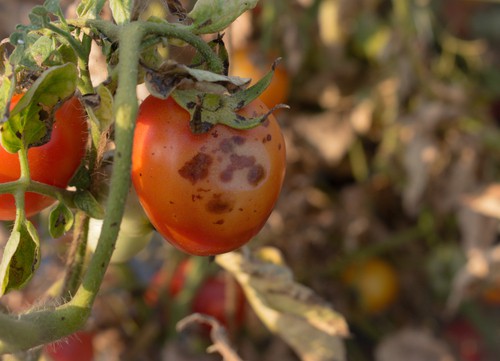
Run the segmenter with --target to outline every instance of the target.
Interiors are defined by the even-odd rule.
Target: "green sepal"
[[[244,12],[253,8],[257,5],[258,0],[198,0],[191,11],[188,15],[192,22],[189,26],[190,30],[196,34],[211,34],[219,32],[226,28]]]
[[[52,124],[56,107],[58,103],[72,95],[75,92],[78,73],[76,66],[72,63],[68,63],[63,65],[53,67],[48,69],[36,80],[32,86],[19,101],[11,112],[7,122],[1,125],[1,143],[6,150],[12,153],[16,152],[23,148],[27,148],[44,144],[50,139],[50,131]]]
[[[192,132],[196,134],[207,132],[216,124],[223,124],[236,129],[250,129],[256,127],[266,120],[269,115],[276,109],[289,107],[283,104],[279,104],[266,113],[251,117],[245,117],[236,112],[241,109],[260,96],[264,90],[268,87],[272,80],[276,63],[276,61],[269,72],[252,87],[238,91],[232,94],[201,91],[198,89],[189,89],[185,90],[177,89],[171,94],[174,99],[179,105],[190,113],[190,127]],[[238,78],[245,81],[249,80]]]
[[[105,214],[104,208],[100,204],[92,194],[88,191],[78,191],[75,195],[74,200],[75,206],[86,213],[92,218],[99,219],[103,219]]]
[[[49,232],[52,238],[58,238],[62,236],[72,228],[74,221],[74,217],[73,213],[65,204],[60,202],[57,206],[52,209],[49,215]]]
[[[38,267],[40,262],[41,254],[40,256],[39,238],[36,230],[32,223],[24,219],[18,230],[12,231],[10,236],[4,249],[2,260],[0,264],[0,296],[12,290],[21,288],[29,281]]]

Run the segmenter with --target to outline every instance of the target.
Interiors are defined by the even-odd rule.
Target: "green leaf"
[[[258,0],[198,0],[188,16],[192,21],[190,27],[195,34],[203,34],[216,33],[225,29],[244,12],[253,8],[257,5]]]
[[[41,6],[35,6],[31,11],[29,15],[28,14],[31,24],[38,28],[41,28],[46,26],[46,24],[50,22],[49,13],[47,9],[45,7]]]
[[[124,24],[130,22],[134,3],[133,0],[109,0],[109,5],[114,19],[117,24]]]
[[[109,89],[105,86],[101,84],[97,87],[96,92],[99,97],[99,104],[94,108],[92,107],[88,113],[89,117],[93,121],[98,125],[101,132],[108,130],[111,125],[113,121],[113,96]]]
[[[11,79],[14,79],[13,74],[13,70],[11,65],[7,58],[6,49],[6,41],[0,43],[0,56],[1,60],[0,67],[0,72],[2,76],[0,86],[0,113],[1,117],[0,119],[4,119],[6,117],[7,103],[10,97],[10,94],[14,85]]]
[[[105,4],[106,0],[81,0],[77,8],[76,12],[78,17],[82,18],[93,19],[97,19]]]
[[[62,11],[60,5],[60,0],[46,0],[44,4],[44,6],[47,10],[49,12],[57,15],[62,13]]]
[[[80,191],[76,193],[74,198],[75,206],[79,209],[85,212],[92,218],[99,219],[103,219],[105,214],[104,209],[89,191]]]
[[[59,238],[71,229],[73,225],[74,221],[74,216],[71,210],[63,203],[59,203],[56,207],[51,210],[49,217],[49,231],[50,235],[54,238]]]
[[[73,94],[76,88],[78,73],[76,66],[72,63],[50,68],[46,71],[34,82],[32,86],[21,99],[10,113],[8,121],[1,126],[1,143],[7,151],[14,153],[23,147],[27,147],[44,144],[48,139],[49,132],[47,130],[52,124],[55,107],[60,101],[69,97]]]
[[[14,289],[19,289],[29,281],[38,267],[40,260],[40,251],[38,235],[35,228],[28,220],[24,220],[19,230],[14,230],[11,234],[4,249],[2,260],[0,264],[0,296]]]

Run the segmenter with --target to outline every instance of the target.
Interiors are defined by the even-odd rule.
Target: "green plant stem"
[[[183,26],[179,24],[171,24],[166,22],[162,23],[158,23],[142,21],[133,22],[146,33],[150,35],[155,35],[163,37],[179,39],[191,45],[197,49],[207,62],[211,71],[221,74],[224,69],[224,65],[219,57],[213,51],[207,43],[201,38],[193,34]],[[84,20],[77,19],[75,20],[67,20],[70,25],[81,27],[91,27],[95,28],[111,41],[118,40],[119,33],[119,28],[115,25],[103,20],[83,19]]]
[[[110,191],[106,211],[106,215],[96,251],[91,259],[81,284],[72,300],[58,307],[35,311],[16,316],[0,313],[0,354],[16,352],[54,341],[71,334],[82,328],[89,316],[91,308],[101,284],[112,254],[119,229],[126,199],[130,185],[130,176],[132,145],[135,121],[138,109],[138,102],[135,91],[137,79],[139,56],[139,49],[144,30],[136,22],[124,25],[120,32],[120,59],[118,67],[119,82],[114,105],[114,113],[116,117],[115,137],[116,141],[115,161],[110,182]]]
[[[74,208],[74,198],[75,192],[31,180],[27,180],[29,181],[19,179],[19,180],[4,183],[0,184],[0,194],[10,193],[14,194],[18,190],[22,189],[22,192],[30,192],[42,194],[53,198],[58,199],[65,203],[69,207]]]
[[[75,214],[75,223],[73,231],[73,238],[68,255],[66,263],[66,272],[62,289],[59,295],[68,300],[73,294],[75,294],[80,284],[84,266],[86,253],[89,223],[89,217],[84,212],[80,211]]]
[[[25,219],[25,192],[30,182],[30,172],[28,158],[27,154],[27,150],[23,147],[18,151],[18,155],[20,164],[20,176],[17,182],[18,186],[13,193],[15,198],[16,208],[16,219],[14,227],[16,230],[20,230],[21,225]]]

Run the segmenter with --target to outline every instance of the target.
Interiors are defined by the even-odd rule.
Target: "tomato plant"
[[[244,47],[234,51],[230,58],[231,61],[230,74],[244,78],[252,78],[251,84],[254,84],[256,80],[261,79],[269,69],[269,64],[274,60],[269,57],[262,57],[261,52],[256,51],[253,47]],[[268,88],[260,95],[259,99],[263,101],[268,108],[271,108],[278,104],[285,103],[287,99],[290,85],[290,78],[284,66],[279,63],[275,70],[272,81]]]
[[[261,230],[271,212],[280,192],[285,172],[285,142],[277,122],[272,115],[261,125],[249,130],[237,130],[220,124],[216,125],[208,132],[194,135],[189,128],[189,114],[171,98],[164,100],[150,96],[141,104],[135,133],[132,163],[132,179],[139,198],[150,220],[158,232],[174,245],[188,253],[196,255],[215,255],[236,249],[247,242]],[[257,113],[265,114],[268,110],[261,101],[257,100],[240,110],[239,114],[246,115]]]
[[[65,340],[50,344],[44,346],[44,353],[48,355],[52,361],[90,361],[94,360],[94,349],[93,344],[94,334],[87,332],[79,332],[73,335],[72,335]]]
[[[376,258],[372,258],[358,263],[354,263],[346,268],[342,275],[342,280],[352,293],[357,307],[363,312],[369,314],[374,314],[382,312],[392,305],[398,296],[399,288],[399,282],[394,268],[384,260]]]
[[[32,180],[62,188],[66,188],[71,178],[80,164],[85,153],[87,138],[87,125],[83,108],[77,98],[73,97],[64,103],[56,112],[50,140],[45,144],[37,147],[33,147],[28,150],[28,161]],[[4,148],[0,146],[0,183],[17,180],[20,175],[19,155],[7,152]],[[32,216],[55,202],[53,198],[31,192],[27,192],[25,196],[25,208],[27,216]],[[11,220],[15,218],[16,208],[13,195],[3,193],[0,197],[0,220]],[[13,108],[23,95],[16,95],[12,98],[11,107]]]

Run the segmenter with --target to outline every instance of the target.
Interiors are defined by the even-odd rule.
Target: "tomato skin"
[[[367,314],[375,314],[380,313],[386,310],[393,304],[397,297],[399,292],[399,282],[397,278],[396,272],[390,264],[381,259],[373,258],[352,264],[345,269],[342,275],[342,281],[353,293],[356,304],[359,310]]]
[[[64,103],[56,112],[50,141],[42,146],[29,148],[28,153],[28,159],[31,178],[36,181],[61,188],[66,188],[71,178],[80,164],[84,156],[88,133],[84,110],[77,98],[73,97]],[[20,167],[18,155],[7,152],[4,148],[0,146],[0,183],[18,180],[20,173]],[[28,217],[33,215],[56,202],[53,198],[34,193],[28,192],[25,195],[25,210]],[[16,211],[14,197],[10,194],[2,194],[0,198],[0,220],[14,220]],[[12,98],[11,107],[13,108],[23,95],[16,95]]]
[[[44,352],[54,361],[90,361],[94,360],[94,351],[93,344],[94,334],[87,332],[78,332],[75,334],[70,336],[64,340],[49,344],[44,346]]]
[[[272,62],[276,60],[269,57],[260,60],[257,55],[261,53],[251,46],[235,50],[231,55],[230,74],[236,76],[243,78],[252,78],[251,85],[255,84],[259,80],[270,70]],[[288,96],[290,85],[290,78],[287,71],[282,64],[278,64],[275,70],[271,84],[259,97],[269,109],[279,104],[286,103]]]
[[[237,249],[260,231],[270,214],[279,195],[284,177],[286,164],[284,139],[276,119],[272,115],[260,126],[246,131],[236,130],[223,125],[216,125],[208,133],[194,135],[189,128],[189,113],[183,109],[171,98],[163,100],[150,96],[141,104],[136,127],[132,160],[132,180],[140,201],[151,222],[161,235],[179,249],[194,255],[215,255]],[[266,114],[267,108],[257,99],[239,112],[243,115]]]

